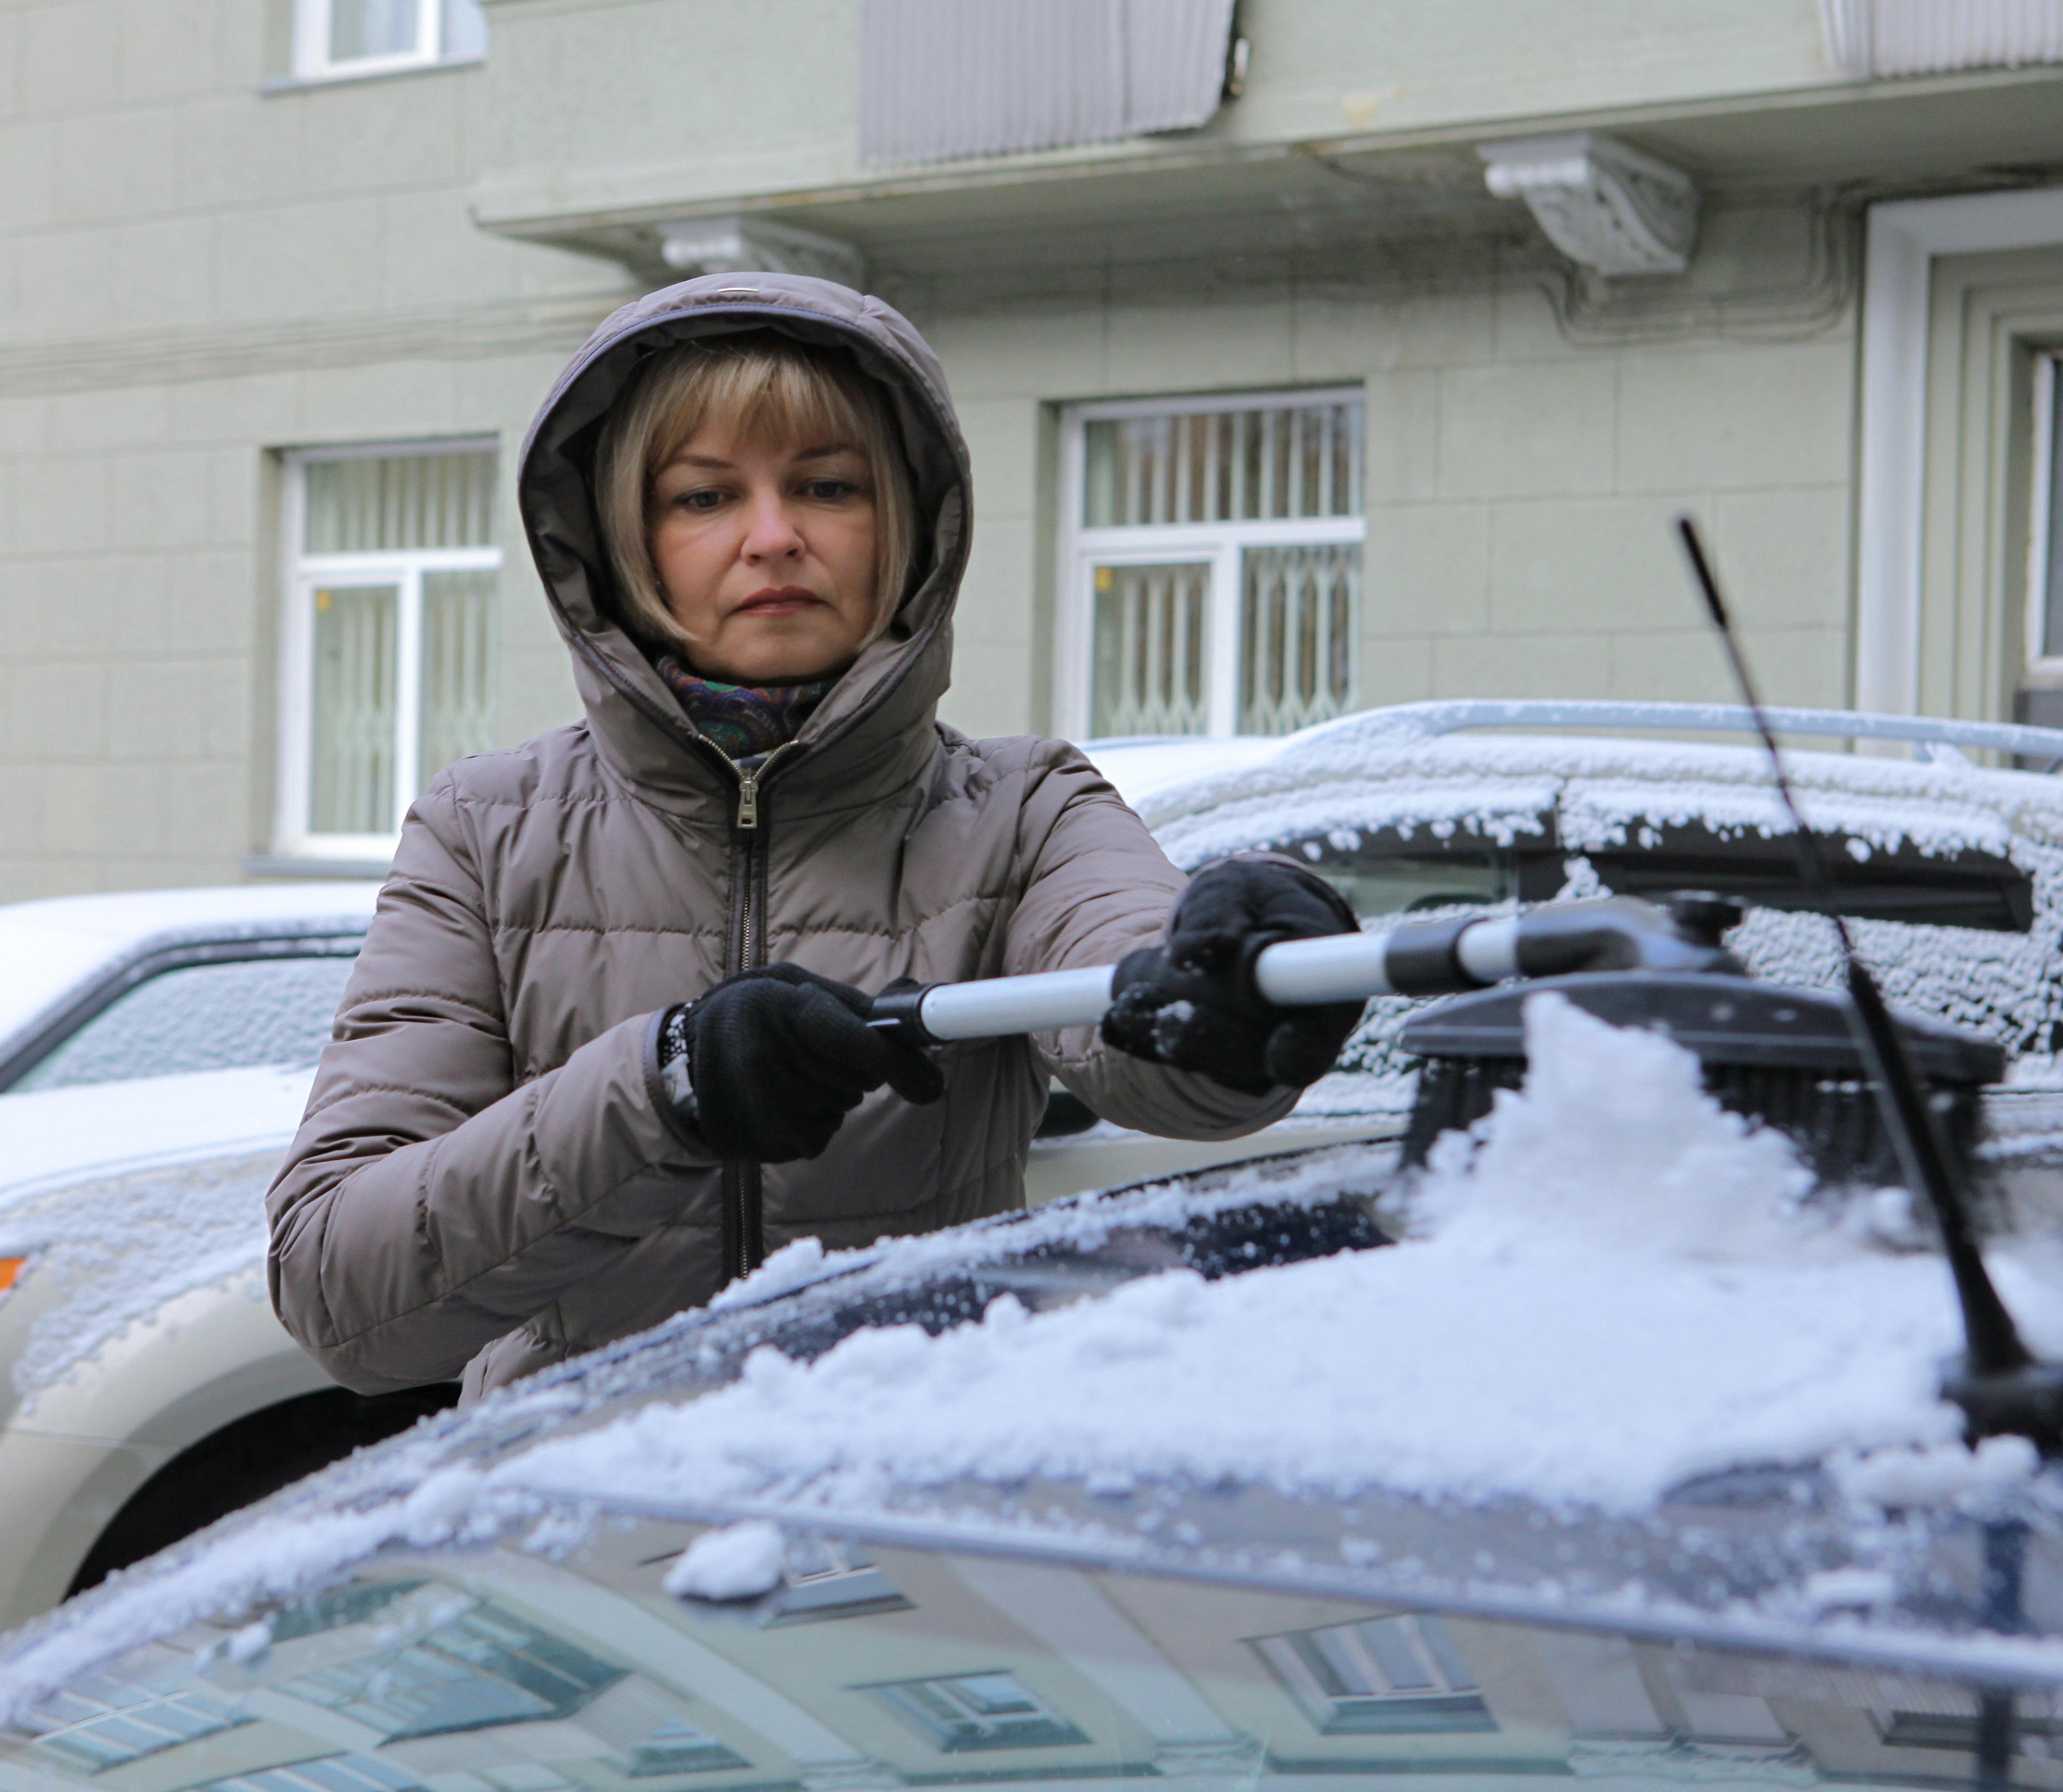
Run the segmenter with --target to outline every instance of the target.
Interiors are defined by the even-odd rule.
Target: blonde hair
[[[850,444],[871,463],[877,547],[876,615],[866,639],[871,642],[887,628],[904,595],[916,558],[916,508],[912,483],[885,391],[845,351],[810,345],[770,332],[756,332],[675,346],[650,356],[613,407],[597,456],[595,488],[603,539],[632,631],[654,645],[680,649],[688,640],[666,601],[649,544],[653,481],[680,448],[710,419],[725,419],[744,436]]]

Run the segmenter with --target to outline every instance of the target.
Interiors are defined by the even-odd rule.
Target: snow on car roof
[[[1470,1512],[1521,1500],[1556,1526],[1590,1515],[1636,1525],[1686,1479],[1739,1467],[1820,1463],[1852,1505],[1856,1567],[1881,1588],[1919,1571],[1874,1510],[1895,1502],[2010,1499],[2034,1481],[2033,1452],[2009,1439],[1964,1451],[1959,1414],[1937,1396],[1939,1364],[1960,1342],[1948,1273],[1893,1195],[1815,1199],[1788,1143],[1722,1112],[1700,1087],[1695,1059],[1656,1035],[1611,1030],[1547,994],[1529,1005],[1532,1079],[1396,1201],[1403,1242],[1208,1281],[1175,1268],[1037,1313],[1002,1295],[977,1320],[933,1332],[912,1323],[856,1330],[819,1354],[761,1347],[698,1399],[666,1382],[585,1413],[570,1382],[517,1385],[444,1424],[330,1471],[331,1500],[268,1509],[139,1570],[0,1657],[0,1714],[117,1649],[327,1581],[384,1548],[520,1539],[548,1551],[571,1546],[583,1512],[771,1513],[822,1525],[905,1522],[927,1510],[960,1538],[1159,1526],[1160,1504],[1119,1498],[1136,1487],[1259,1487],[1340,1507],[1400,1493]],[[1999,1241],[1993,1268],[2035,1348],[2063,1351],[2063,1304],[2050,1242]],[[1043,1509],[1007,1520],[965,1495],[1067,1483],[1114,1504],[1093,1521]],[[861,1261],[940,1269],[999,1236],[984,1228],[869,1247]],[[840,1266],[806,1246],[775,1259],[725,1304],[733,1309],[793,1292]],[[1029,1215],[1022,1233],[1107,1230],[1114,1203]],[[1252,1167],[1223,1179],[1213,1199],[1274,1198],[1267,1175]],[[734,1311],[674,1324],[682,1344],[744,1316]],[[1341,1179],[1334,1153],[1303,1174],[1311,1195]],[[2047,1673],[2063,1677],[2058,1645],[2029,1641]],[[1349,1540],[1371,1561],[1382,1554],[1380,1530]],[[501,1445],[467,1459],[468,1432]],[[1148,1199],[1184,1211],[1179,1186]]]
[[[1565,789],[1564,839],[1570,846],[1623,844],[1630,830],[1695,820],[1767,834],[1788,831],[1759,748],[1685,741],[1514,734],[1451,734],[1429,739],[1397,736],[1379,711],[1357,714],[1289,737],[1235,765],[1201,761],[1191,776],[1175,777],[1173,753],[1136,806],[1178,858],[1190,863],[1254,839],[1257,825],[1276,838],[1369,824],[1378,813],[1495,834]],[[1810,822],[1888,851],[1908,842],[1925,853],[2000,849],[2014,827],[2046,841],[2063,838],[2063,781],[2033,773],[1824,752],[1792,752],[1785,757]]]
[[[185,888],[46,898],[0,906],[0,1041],[30,1022],[111,962],[148,949],[247,933],[255,936],[360,928],[371,918],[380,886],[372,880]]]
[[[1281,745],[1277,738],[1265,737],[1206,737],[1168,736],[1096,739],[1083,743],[1082,750],[1135,810],[1162,788],[1183,785],[1205,774],[1237,771],[1272,757]]]

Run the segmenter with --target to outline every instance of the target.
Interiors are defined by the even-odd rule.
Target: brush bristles
[[[1904,1181],[1895,1150],[1883,1127],[1874,1094],[1867,1083],[1808,1069],[1705,1063],[1704,1086],[1724,1108],[1777,1129],[1791,1139],[1820,1183],[1892,1186]],[[1402,1151],[1406,1165],[1423,1165],[1434,1141],[1444,1132],[1465,1129],[1490,1113],[1498,1089],[1518,1090],[1525,1081],[1526,1060],[1517,1057],[1427,1058],[1423,1063]],[[1979,1121],[1978,1097],[1971,1089],[1937,1089],[1935,1093],[1953,1155],[1966,1171],[1973,1168]]]

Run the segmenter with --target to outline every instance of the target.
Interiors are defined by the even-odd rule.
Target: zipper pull
[[[755,830],[758,825],[758,773],[754,772],[740,773],[736,814],[736,826],[740,831]]]

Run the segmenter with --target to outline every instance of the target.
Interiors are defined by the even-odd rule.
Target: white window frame
[[[336,61],[331,53],[334,0],[294,0],[293,71],[296,79],[306,82],[332,81],[389,74],[434,66],[447,60],[442,48],[447,0],[420,0],[416,46],[408,50],[387,55]]]
[[[2033,468],[2025,593],[2025,664],[2028,672],[2063,676],[2063,652],[2047,651],[2046,625],[2050,601],[2050,544],[2056,524],[2053,474],[2059,364],[2063,364],[2063,350],[2042,352],[2036,361],[2033,395]]]
[[[283,540],[284,601],[279,701],[279,784],[275,803],[275,849],[281,857],[349,863],[389,861],[400,839],[400,822],[420,791],[422,576],[429,572],[501,570],[505,556],[499,546],[312,555],[304,551],[308,465],[351,460],[499,452],[500,442],[492,436],[295,449],[286,453]],[[314,670],[314,596],[319,587],[351,583],[397,585],[394,831],[383,834],[314,833],[310,824]]]
[[[1325,1736],[1369,1734],[1354,1728],[1350,1708],[1357,1706],[1388,1706],[1399,1710],[1473,1709],[1490,1714],[1482,1686],[1440,1618],[1435,1614],[1398,1613],[1246,1640],[1301,1708],[1315,1730]],[[1364,1637],[1350,1636],[1348,1647],[1365,1657],[1370,1670],[1369,1690],[1334,1693],[1324,1685],[1295,1646],[1299,1641],[1328,1634],[1357,1632],[1364,1623],[1380,1625],[1389,1630],[1427,1677],[1420,1684],[1401,1686],[1392,1684],[1384,1663]],[[1395,1734],[1411,1734],[1414,1726],[1401,1725]]]
[[[1861,309],[1861,418],[1859,435],[1854,706],[1864,711],[1908,716],[1918,709],[1927,454],[1927,382],[1933,265],[1938,257],[2063,245],[2063,189],[2049,188],[1883,202],[1868,208]]]
[[[1241,553],[1250,546],[1361,544],[1366,539],[1366,514],[1237,522],[1090,528],[1085,521],[1087,426],[1092,422],[1174,413],[1184,416],[1345,403],[1361,406],[1362,428],[1353,476],[1357,485],[1365,478],[1365,390],[1360,385],[1083,403],[1064,408],[1061,434],[1062,535],[1056,635],[1056,731],[1064,738],[1086,739],[1091,722],[1094,637],[1094,572],[1096,566],[1207,561],[1212,565],[1208,601],[1209,662],[1206,676],[1206,737],[1229,737],[1237,727]]]

